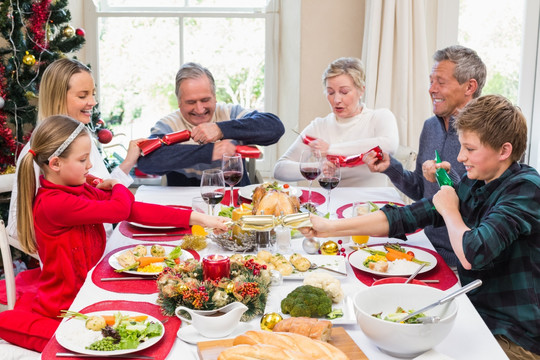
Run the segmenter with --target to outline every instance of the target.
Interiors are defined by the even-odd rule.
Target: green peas
[[[113,343],[115,340],[111,337],[106,337],[102,339],[93,343],[89,346],[86,347],[86,349],[100,351],[111,351],[118,350],[118,344]]]

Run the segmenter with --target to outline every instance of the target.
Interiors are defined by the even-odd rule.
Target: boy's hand
[[[424,178],[428,181],[434,183],[436,182],[436,176],[435,176],[437,168],[443,168],[448,172],[450,172],[451,166],[450,162],[444,161],[442,162],[437,164],[434,160],[426,160],[422,165],[422,170]]]
[[[433,203],[437,211],[444,217],[446,213],[453,211],[459,211],[459,199],[454,188],[453,187],[444,185],[433,197]]]
[[[331,225],[330,227],[331,222],[327,219],[313,214],[310,215],[310,220],[312,224],[311,228],[306,227],[297,229],[305,236],[309,238],[318,237],[327,237],[331,236]]]
[[[378,159],[376,152],[371,151],[363,156],[363,162],[367,165],[371,172],[382,172],[386,170],[390,165],[390,157],[388,153],[384,152],[382,154],[382,160]]]
[[[110,178],[112,179],[107,179],[97,185],[96,188],[107,191],[112,189],[114,185],[119,184],[120,184],[120,181],[116,179],[114,179]]]

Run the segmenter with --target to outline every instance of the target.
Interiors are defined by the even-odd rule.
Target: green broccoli
[[[328,296],[324,290],[310,285],[304,285],[297,288],[288,294],[286,298],[281,301],[281,309],[284,314],[289,314],[294,317],[323,317],[332,311],[332,301]]]

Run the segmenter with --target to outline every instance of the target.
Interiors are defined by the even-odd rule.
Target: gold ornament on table
[[[262,330],[272,331],[275,325],[283,319],[281,315],[277,313],[273,312],[274,313],[268,313],[264,315],[261,319],[260,326]]]
[[[321,254],[326,255],[334,255],[338,254],[339,250],[339,247],[337,243],[331,240],[330,240],[323,243],[320,248],[321,252]]]
[[[25,54],[22,59],[23,63],[29,66],[33,66],[35,64],[36,60],[35,56],[31,54],[27,51],[26,50]]]
[[[75,30],[72,26],[68,25],[62,29],[62,33],[64,37],[69,38],[73,37],[75,34]]]

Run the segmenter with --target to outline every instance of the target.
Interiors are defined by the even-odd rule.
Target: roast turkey
[[[291,196],[286,192],[263,184],[255,189],[252,196],[253,212],[254,215],[262,215],[260,214],[278,216],[291,214],[299,212],[300,206],[300,202],[297,196]]]

